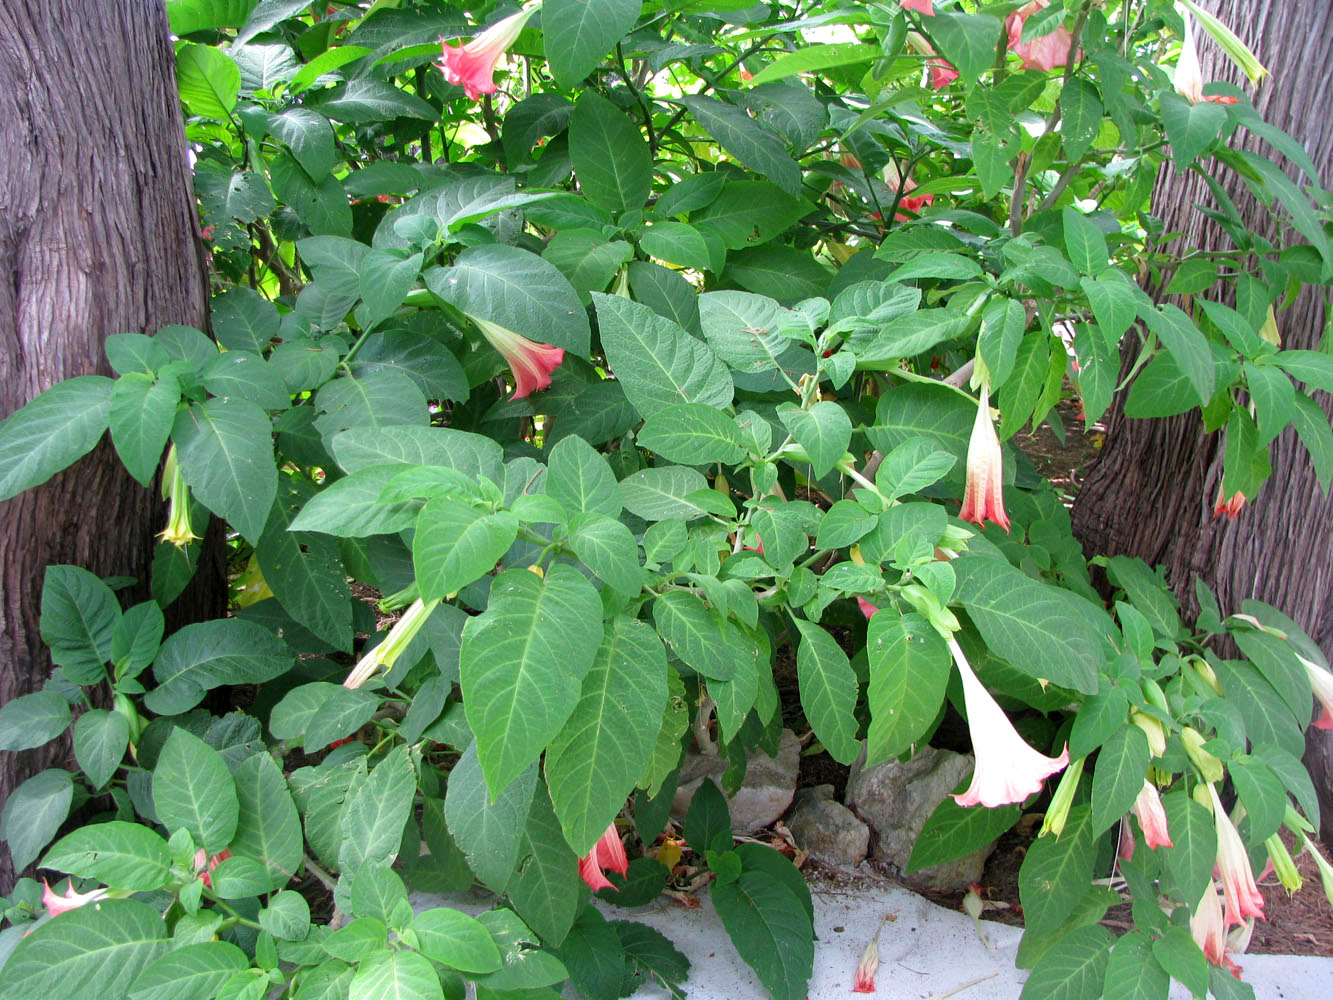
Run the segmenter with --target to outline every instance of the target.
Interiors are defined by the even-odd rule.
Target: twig
[[[946,991],[942,992],[933,993],[921,1000],[944,1000],[972,987],[996,977],[999,973],[993,973],[990,975],[981,977],[965,983]]]

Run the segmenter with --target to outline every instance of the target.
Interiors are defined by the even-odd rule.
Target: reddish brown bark
[[[1197,414],[1146,422],[1125,417],[1120,397],[1107,416],[1107,437],[1101,454],[1072,511],[1075,531],[1090,551],[1133,554],[1166,567],[1169,580],[1189,613],[1197,612],[1192,581],[1198,575],[1216,591],[1224,612],[1238,611],[1243,598],[1256,598],[1279,608],[1306,629],[1330,657],[1333,653],[1333,499],[1319,488],[1308,456],[1290,427],[1272,445],[1273,476],[1234,520],[1211,516],[1222,476],[1223,435],[1204,433]],[[1234,29],[1274,73],[1253,94],[1259,114],[1302,142],[1326,184],[1333,173],[1333,128],[1323,111],[1333,98],[1327,70],[1333,63],[1333,7],[1325,0],[1212,0],[1204,5]],[[1154,212],[1163,218],[1167,231],[1184,233],[1177,245],[1233,250],[1229,237],[1194,207],[1214,203],[1201,179],[1165,168],[1154,197]],[[1326,324],[1324,295],[1308,290],[1278,318],[1285,348],[1317,348]],[[1333,743],[1325,732],[1309,730],[1306,759],[1321,793],[1324,838],[1333,841]],[[1274,225],[1240,180],[1220,168],[1215,174],[1243,212],[1252,231],[1275,237]],[[1217,47],[1197,30],[1204,79],[1241,82],[1241,77]],[[1280,162],[1301,185],[1310,183],[1250,135],[1244,145]],[[1327,414],[1333,411],[1333,399],[1317,391],[1315,396]]]
[[[109,374],[102,347],[105,336],[120,332],[153,332],[167,323],[205,324],[207,293],[166,17],[161,0],[84,0],[60,5],[58,17],[47,0],[8,0],[0,6],[0,319],[0,418],[62,379],[89,373]],[[38,633],[39,599],[44,567],[50,563],[78,564],[100,575],[123,574],[146,581],[161,513],[157,496],[128,477],[106,442],[51,482],[0,505],[0,703],[43,686],[51,667]],[[0,754],[0,803],[25,778],[68,752],[53,745],[23,754]],[[15,877],[7,849],[0,845],[0,893],[7,893]]]

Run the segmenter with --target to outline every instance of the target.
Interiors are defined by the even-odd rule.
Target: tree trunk
[[[1222,481],[1223,435],[1204,433],[1197,412],[1163,420],[1134,420],[1124,416],[1122,395],[1108,413],[1105,445],[1073,508],[1074,531],[1090,550],[1109,554],[1126,553],[1166,567],[1168,578],[1189,614],[1197,611],[1192,580],[1198,575],[1216,591],[1224,613],[1237,611],[1244,598],[1255,598],[1277,607],[1302,626],[1333,658],[1333,498],[1319,490],[1308,455],[1290,427],[1271,445],[1273,475],[1234,520],[1211,515]],[[1253,100],[1262,117],[1302,142],[1325,182],[1333,173],[1333,126],[1317,109],[1327,108],[1333,95],[1327,70],[1333,63],[1333,9],[1327,0],[1213,0],[1205,4],[1258,54],[1274,75],[1261,83]],[[1214,203],[1200,178],[1164,167],[1154,198],[1154,213],[1163,218],[1167,232],[1183,232],[1181,246],[1234,249],[1226,235],[1193,206]],[[1277,315],[1284,348],[1317,348],[1326,322],[1324,296],[1306,289],[1293,306]],[[1305,757],[1320,792],[1323,837],[1333,844],[1333,743],[1328,734],[1311,728]],[[1254,232],[1277,236],[1265,210],[1254,201],[1243,183],[1223,168],[1216,173]],[[1240,73],[1196,26],[1204,79],[1241,82]],[[1269,156],[1273,151],[1252,136],[1244,138],[1246,147]],[[1302,186],[1310,182],[1276,156],[1272,156]],[[1327,414],[1333,410],[1333,400],[1321,392],[1315,395]]]
[[[0,417],[9,414],[61,379],[92,373],[111,374],[102,351],[105,337],[118,332],[151,333],[171,322],[202,327],[206,319],[207,289],[174,74],[174,57],[162,0],[79,0],[54,7],[46,0],[6,0],[0,7],[0,344]],[[124,574],[146,582],[162,508],[156,494],[130,479],[105,439],[92,453],[50,482],[0,505],[0,703],[42,687],[51,665],[38,633],[39,599],[46,564],[73,563],[100,575]],[[69,746],[52,745],[22,754],[0,754],[0,803],[28,776],[66,756]],[[15,877],[7,848],[0,844],[0,893],[8,894]]]

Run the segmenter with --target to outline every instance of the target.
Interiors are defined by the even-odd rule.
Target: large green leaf
[[[1309,709],[1298,719],[1270,682],[1250,663],[1234,660],[1214,660],[1213,665],[1221,684],[1224,696],[1237,706],[1244,721],[1246,738],[1255,746],[1271,744],[1294,756],[1301,757],[1303,742],[1301,727],[1305,722]]]
[[[207,691],[224,684],[255,684],[270,680],[292,668],[292,656],[284,643],[265,627],[233,617],[189,625],[169,637],[163,644],[152,669],[159,686],[145,697],[145,706],[160,714],[178,714],[196,706]]]
[[[627,397],[643,417],[674,404],[694,402],[723,408],[731,403],[734,387],[727,368],[709,347],[648,307],[618,296],[594,293],[594,298],[605,355]]]
[[[229,522],[252,544],[257,543],[264,529],[277,492],[277,470],[273,452],[272,429],[268,416],[255,404],[244,400],[213,398],[202,404],[196,404],[178,414],[172,433],[176,445],[182,474],[201,502]]]
[[[732,679],[737,669],[737,663],[727,638],[724,621],[715,610],[708,608],[700,597],[689,591],[670,591],[656,598],[653,605],[653,619],[661,638],[675,655],[689,666],[711,680],[724,681]]]
[[[119,767],[129,744],[129,722],[123,714],[94,708],[81,715],[75,724],[73,740],[76,760],[93,788],[102,788]]]
[[[879,764],[904,752],[923,736],[939,712],[946,690],[952,662],[947,646],[931,626],[917,614],[895,615],[891,609],[883,609],[872,616],[868,625],[866,647],[870,675],[867,698],[871,719],[867,732],[867,767]]]
[[[1104,831],[1129,810],[1143,789],[1151,754],[1146,735],[1138,726],[1123,726],[1105,742],[1098,754],[1092,784],[1092,828],[1095,835]]]
[[[328,382],[317,393],[315,403],[322,415],[315,420],[315,426],[327,442],[335,434],[349,428],[380,430],[387,427],[427,426],[430,418],[427,401],[415,381],[402,372],[390,369],[368,371],[360,376],[343,376]]]
[[[386,502],[380,499],[384,490],[405,468],[400,464],[361,466],[347,476],[336,481],[309,500],[289,523],[286,530],[299,534],[315,532],[338,536],[362,537],[379,534],[394,534],[412,526],[419,515],[418,504],[412,501]]]
[[[495,795],[488,793],[474,742],[468,746],[449,775],[444,812],[449,831],[466,857],[468,865],[481,881],[494,892],[503,893],[518,862],[521,837],[531,805],[538,776],[537,765],[532,765]]]
[[[546,492],[572,513],[578,511],[599,513],[613,518],[618,516],[622,506],[616,479],[606,459],[579,436],[571,436],[562,439],[551,448],[547,462]]]
[[[268,116],[268,128],[273,137],[286,145],[293,156],[313,181],[319,183],[327,176],[337,162],[334,133],[327,117],[307,108],[295,107]]]
[[[781,364],[779,358],[792,347],[792,341],[781,333],[784,318],[793,315],[772,298],[743,291],[723,290],[697,295],[697,314],[705,338],[717,354],[736,370],[752,374],[767,371]]]
[[[509,511],[489,513],[462,500],[444,497],[428,501],[418,518],[412,547],[414,570],[423,601],[446,597],[490,571],[514,542],[518,528],[518,519]]]
[[[141,373],[129,373],[116,381],[112,394],[109,425],[113,443],[121,460],[134,478],[146,486],[150,484],[156,471],[173,424],[180,395],[179,382],[169,377],[158,380]]]
[[[7,842],[15,871],[21,871],[34,861],[43,848],[50,842],[69,815],[74,791],[72,777],[68,771],[58,768],[48,768],[23,781],[8,797],[0,813],[0,838]]]
[[[1183,898],[1197,902],[1211,883],[1212,870],[1216,860],[1217,840],[1214,820],[1208,809],[1192,799],[1188,792],[1178,789],[1161,796],[1173,845],[1158,849],[1164,852],[1167,866]]]
[[[230,848],[234,854],[256,858],[268,867],[273,889],[283,886],[295,875],[302,862],[303,840],[299,815],[281,771],[269,753],[261,752],[248,757],[235,770],[239,806],[238,823]]]
[[[586,855],[617,814],[650,760],[667,701],[667,664],[661,640],[646,623],[622,616],[607,629],[591,669],[584,679],[579,700],[560,733],[551,741],[545,759],[545,771],[552,801],[566,838],[577,854]]]
[[[769,179],[790,196],[799,196],[801,189],[800,167],[787,151],[785,144],[776,134],[750,116],[744,109],[707,96],[682,97],[682,101],[700,125],[729,153],[746,166]]]
[[[1217,140],[1224,130],[1227,118],[1225,110],[1217,104],[1205,101],[1192,104],[1174,93],[1164,91],[1160,96],[1161,116],[1167,139],[1170,143],[1177,172],[1184,169]]]
[[[230,112],[235,108],[241,85],[241,75],[238,65],[220,49],[205,45],[185,43],[176,50],[177,83],[181,99],[191,113],[221,122],[231,122]]]
[[[647,200],[652,188],[652,159],[646,142],[627,114],[595,91],[589,89],[579,98],[570,125],[570,153],[581,190],[591,203],[612,212],[641,208]]]
[[[293,618],[336,649],[350,653],[352,646],[352,595],[342,568],[336,541],[322,534],[292,531],[291,526],[310,492],[287,479],[282,485],[256,549],[256,556],[264,579],[283,608]]]
[[[1032,844],[1020,870],[1019,885],[1026,920],[1025,925],[1029,933],[1044,934],[1058,929],[1087,891],[1097,856],[1097,844],[1093,832],[1089,807],[1078,806],[1071,809],[1063,833],[1059,836],[1042,837]]]
[[[965,395],[942,385],[907,383],[883,394],[876,408],[876,422],[866,431],[873,446],[885,455],[903,443],[918,438],[928,439],[956,458],[959,470],[965,467],[969,441],[976,414],[976,403]]]
[[[383,122],[398,118],[412,118],[428,121],[438,120],[439,112],[427,102],[385,81],[368,76],[353,79],[335,89],[332,95],[319,101],[315,109],[335,121],[357,124]]]
[[[387,754],[370,772],[369,776],[351,786],[341,816],[341,843],[338,856],[339,867],[344,872],[357,872],[365,862],[386,866],[395,859],[402,844],[404,828],[412,813],[413,802],[417,787],[417,777],[409,746],[399,746]]]
[[[158,911],[143,903],[131,900],[104,900],[96,906],[81,907],[35,927],[28,935],[22,938],[4,966],[6,1000],[45,1000],[62,994],[116,997],[124,996],[147,965],[168,950],[168,930]]]
[[[179,947],[158,958],[137,977],[129,994],[130,1000],[211,1000],[235,973],[249,966],[249,957],[236,945],[225,941],[204,941]]]
[[[501,964],[501,956],[493,938],[483,925],[474,918],[455,909],[444,907],[437,907],[419,913],[412,922],[411,929],[416,938],[418,950],[430,959],[467,973],[484,974],[497,970]]]
[[[1072,931],[1041,959],[1024,985],[1020,1000],[1080,1000],[1101,995],[1113,939],[1109,931],[1098,925],[1080,927]]]
[[[171,876],[171,860],[166,841],[152,829],[138,823],[111,821],[81,827],[54,844],[43,859],[42,867],[97,880],[113,887],[137,891],[150,891],[163,887]]]
[[[235,781],[219,753],[202,740],[180,726],[172,729],[160,753],[152,778],[153,805],[158,818],[168,831],[188,830],[196,844],[211,855],[229,846],[237,828],[239,804]]]
[[[809,410],[803,410],[793,404],[784,404],[778,408],[778,416],[809,458],[814,476],[819,479],[830,472],[847,451],[852,433],[852,423],[845,410],[836,403],[827,400],[814,403]]]
[[[11,699],[0,708],[0,750],[17,751],[32,749],[46,743],[62,733],[68,728],[71,717],[69,701],[53,690],[44,690]]]
[[[115,628],[122,616],[114,592],[101,580],[86,570],[75,566],[48,566],[45,571],[41,606],[40,635],[49,648],[53,662],[65,669],[67,679],[77,684],[94,684],[106,679],[105,663],[111,658],[111,646]]]
[[[104,376],[90,375],[65,380],[42,393],[0,423],[0,501],[6,500],[45,481],[90,451],[107,428],[112,402],[113,380]]]
[[[1167,304],[1157,308],[1146,307],[1139,312],[1152,331],[1157,335],[1181,370],[1188,378],[1199,404],[1206,404],[1212,397],[1214,389],[1214,370],[1213,355],[1206,338],[1188,315],[1174,305]]]
[[[559,347],[581,357],[588,354],[590,333],[587,315],[576,291],[554,265],[537,255],[515,247],[491,244],[472,247],[463,252],[451,267],[429,269],[425,276],[426,285],[435,295],[464,313],[490,321],[529,339]]]
[[[645,421],[637,436],[638,444],[672,462],[695,465],[718,462],[729,465],[738,463],[745,453],[739,431],[734,421],[714,407],[699,403],[680,403],[653,412]]]
[[[708,489],[708,484],[703,475],[694,469],[682,466],[664,466],[642,470],[627,477],[619,483],[619,494],[624,507],[631,513],[647,521],[659,521],[672,519],[691,520],[707,513],[707,509],[689,498],[699,491]]]
[[[970,14],[941,11],[930,24],[932,36],[938,44],[942,55],[957,69],[964,83],[975,83],[979,75],[995,63],[996,48],[1004,27],[998,17],[987,14]]]
[[[357,319],[364,329],[372,326],[391,315],[401,306],[405,297],[415,284],[424,258],[421,253],[406,255],[394,250],[371,250],[363,260],[360,277],[360,293],[364,303],[357,311]]]
[[[857,738],[858,725],[854,712],[857,700],[856,676],[846,655],[832,635],[816,624],[800,619],[793,619],[802,637],[797,652],[797,666],[802,708],[817,737],[834,759],[849,765],[859,755],[860,743]]]
[[[768,181],[741,181],[729,180],[718,197],[697,212],[691,212],[690,223],[716,232],[728,250],[739,250],[767,242],[783,232],[811,209],[810,203],[784,192],[778,185]]]
[[[524,570],[508,570],[493,580],[488,610],[467,623],[463,636],[460,670],[467,719],[475,736],[479,761],[491,793],[498,793],[535,761],[548,742],[560,731],[577,703],[583,678],[590,668],[602,639],[602,605],[594,586],[573,567],[556,564],[542,579]]]
[[[909,860],[907,871],[912,872],[964,857],[993,841],[1017,822],[1022,811],[1018,805],[989,808],[961,807],[951,796],[945,796],[927,820],[918,837]]]
[[[348,987],[348,1000],[445,1000],[439,976],[427,958],[413,951],[388,949],[375,952],[359,963]]]
[[[636,23],[642,7],[642,0],[547,0],[542,11],[542,28],[545,54],[552,74],[562,89],[571,90],[614,48]]]
[[[737,951],[753,970],[775,1000],[800,1000],[805,996],[812,971],[814,947],[812,922],[794,892],[784,883],[765,870],[744,870],[738,879],[726,883],[714,882],[712,899],[724,926]]]
[[[524,921],[539,934],[544,944],[555,947],[563,940],[583,903],[583,885],[579,873],[578,859],[563,835],[544,785],[539,782],[527,818],[520,844],[521,863],[514,877],[508,883],[506,892],[512,904]]]
[[[606,584],[621,593],[631,597],[638,594],[644,581],[638,557],[638,545],[632,533],[623,522],[602,514],[587,512],[576,515],[569,523],[569,543],[576,556]]]
[[[1104,662],[1107,638],[1114,634],[1114,626],[1102,610],[1074,593],[1031,579],[1002,560],[982,557],[958,561],[954,564],[958,577],[958,598],[992,651],[1026,674],[1090,695],[1097,691],[1097,665]]]

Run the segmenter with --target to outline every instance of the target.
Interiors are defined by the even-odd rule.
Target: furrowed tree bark
[[[118,332],[151,332],[177,322],[205,328],[207,282],[194,207],[166,15],[162,0],[75,0],[55,8],[46,0],[6,0],[0,6],[0,416],[6,416],[61,379],[92,373],[111,374],[102,349],[105,337]],[[73,563],[97,573],[148,579],[156,531],[166,525],[159,495],[133,481],[105,439],[93,452],[47,484],[0,504],[0,703],[42,687],[52,667],[39,635],[40,593],[46,564]],[[67,742],[20,754],[0,753],[0,803],[28,776],[69,756]],[[207,551],[193,589],[172,608],[172,617],[220,612],[225,586],[212,580]],[[0,845],[0,894],[9,894],[16,876],[7,847]]]
[[[1135,555],[1166,568],[1169,580],[1189,615],[1197,611],[1192,579],[1198,575],[1216,591],[1224,613],[1239,611],[1243,598],[1255,598],[1277,607],[1303,627],[1333,659],[1333,498],[1318,487],[1308,455],[1290,427],[1271,445],[1272,476],[1233,521],[1211,515],[1222,481],[1223,435],[1204,433],[1197,412],[1163,420],[1134,420],[1124,416],[1122,395],[1108,412],[1105,444],[1073,508],[1074,531],[1090,551]],[[1325,185],[1333,176],[1333,126],[1324,111],[1333,99],[1328,70],[1333,64],[1333,7],[1325,0],[1206,0],[1205,7],[1234,29],[1272,72],[1253,95],[1260,115],[1305,146]],[[1165,167],[1154,195],[1154,213],[1163,218],[1167,232],[1183,232],[1180,245],[1233,250],[1229,238],[1194,206],[1214,203],[1201,179]],[[1327,322],[1324,293],[1307,290],[1277,317],[1284,349],[1318,349]],[[1308,730],[1306,759],[1320,794],[1323,838],[1333,846],[1333,740],[1326,731]],[[1223,168],[1216,175],[1238,206],[1252,231],[1273,239],[1278,233],[1267,211],[1252,198],[1243,183]],[[1204,79],[1242,83],[1242,76],[1196,25]],[[1273,158],[1303,187],[1311,182],[1251,135],[1244,146]],[[1314,393],[1326,413],[1333,413],[1333,398]]]

